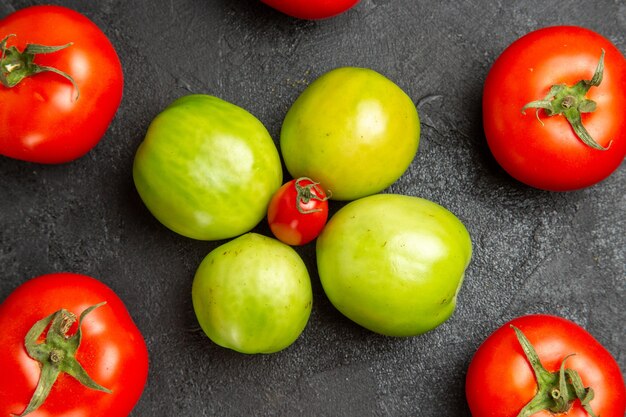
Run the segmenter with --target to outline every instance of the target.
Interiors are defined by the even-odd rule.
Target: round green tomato
[[[320,182],[324,189],[330,190],[332,198],[338,200],[351,200],[379,192],[392,184],[404,173],[411,163],[417,151],[420,133],[419,117],[414,103],[397,85],[382,75],[370,69],[346,67],[329,71],[309,85],[290,108],[282,125],[280,146],[287,169],[294,178],[305,177],[313,178]]]
[[[145,138],[137,150],[133,168],[133,175],[136,187],[146,206],[159,221],[172,230],[184,236],[202,240],[214,240],[230,238],[249,231],[263,219],[272,195],[282,185],[282,168],[278,151],[268,132],[261,122],[244,109],[213,96],[201,95],[188,95],[175,101],[156,117],[150,125]]]
[[[226,243],[209,253],[198,268],[192,285],[192,299],[195,313],[202,328],[209,338],[219,345],[243,353],[271,353],[279,351],[291,345],[303,331],[308,321],[312,305],[312,291],[309,275],[305,265],[295,250],[278,240],[253,233],[248,233]]]
[[[472,246],[469,234],[460,220],[442,206],[421,198],[391,194],[379,194],[348,203],[333,216],[317,240],[317,258],[319,275],[325,292],[332,303],[341,313],[369,330],[388,336],[413,336],[433,329],[450,317],[456,307],[456,298],[466,269],[471,259]]]

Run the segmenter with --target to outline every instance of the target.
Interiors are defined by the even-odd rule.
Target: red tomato
[[[273,196],[268,207],[268,222],[271,230],[276,237],[284,243],[291,245],[303,245],[312,241],[320,234],[328,218],[328,197],[319,184],[308,178],[302,177],[284,184]]]
[[[61,372],[52,386],[50,393],[39,408],[28,415],[34,417],[64,416],[81,417],[126,417],[140,397],[146,381],[148,368],[148,354],[144,340],[122,302],[112,290],[94,278],[77,274],[60,273],[41,276],[28,281],[17,288],[0,306],[0,344],[3,350],[0,356],[0,367],[2,374],[0,381],[0,416],[18,415],[25,411],[43,373],[40,363],[29,355],[26,341],[28,332],[41,320],[62,309],[72,312],[77,318],[90,307],[106,302],[85,315],[80,327],[82,338],[75,354],[75,361],[82,366],[91,380],[111,393],[87,387],[68,374]],[[46,325],[29,336],[39,342],[37,349],[46,351],[42,344],[44,337],[53,338],[54,319],[42,338],[38,336]],[[59,349],[55,348],[45,357],[49,370],[55,354],[59,358]],[[79,327],[75,322],[66,335],[75,335]]]
[[[357,4],[360,0],[262,0],[260,1],[290,16],[302,19],[315,20],[328,18],[343,13]]]
[[[526,414],[518,414],[538,392],[538,383],[529,360],[523,349],[512,326],[518,328],[532,345],[540,362],[548,373],[558,373],[563,362],[566,369],[575,370],[581,378],[582,386],[593,389],[594,398],[588,404],[597,417],[623,417],[626,410],[626,395],[624,382],[619,366],[609,352],[583,328],[568,320],[558,317],[546,315],[530,315],[517,318],[502,326],[486,339],[476,352],[469,366],[466,379],[466,396],[473,417],[553,417],[557,415],[561,417],[589,417],[578,399],[567,405],[568,409],[563,412],[540,411]],[[548,389],[547,397],[553,390]],[[554,378],[550,376],[543,379]]]
[[[15,47],[22,53],[27,44],[54,46],[72,44],[58,51],[36,55],[33,62],[40,66],[54,68],[70,76],[76,85],[63,76],[50,71],[28,76],[16,85],[10,88],[0,84],[0,154],[17,159],[41,163],[61,163],[70,161],[82,156],[98,143],[106,131],[120,104],[123,88],[123,75],[120,62],[112,45],[102,31],[86,17],[67,8],[56,6],[35,6],[22,9],[0,20],[0,41],[8,36],[6,48]],[[14,75],[18,74],[19,68],[11,63],[7,68],[8,50],[1,70],[6,74],[10,66]]]
[[[568,26],[542,28],[530,33],[511,44],[496,60],[486,79],[483,98],[483,123],[488,144],[496,160],[511,176],[531,186],[545,190],[562,191],[584,188],[604,179],[617,169],[626,154],[626,119],[624,111],[626,105],[626,61],[623,55],[611,42],[600,35],[584,28]],[[572,86],[582,80],[591,81],[605,50],[603,76],[598,86],[579,85],[583,93],[578,96],[564,89],[560,93],[575,98],[551,103],[554,109],[568,110],[563,114],[548,115],[548,111],[529,108],[522,110],[528,103],[545,99],[554,85]],[[570,113],[575,117],[576,109],[582,109],[581,123],[593,140],[607,150],[597,149],[584,143],[569,123],[564,114]],[[584,92],[587,88],[586,99],[594,101],[597,106],[593,112],[593,105],[584,100]]]

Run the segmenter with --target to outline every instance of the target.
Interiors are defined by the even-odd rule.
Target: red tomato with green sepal
[[[619,167],[626,154],[626,58],[609,40],[591,30],[572,26],[555,26],[534,31],[513,42],[495,61],[485,81],[483,100],[483,122],[487,142],[496,160],[511,176],[530,186],[551,191],[567,191],[590,186],[606,178]]]
[[[290,16],[301,19],[314,20],[329,18],[340,14],[355,6],[360,0],[260,0],[264,3]]]
[[[123,74],[121,64],[114,48],[106,36],[93,22],[83,15],[65,7],[44,5],[28,7],[17,11],[0,20],[0,155],[22,160],[40,163],[65,163],[81,157],[94,147],[104,135],[120,104],[123,91]]]
[[[305,177],[301,177],[290,181],[282,186],[273,196],[268,207],[268,222],[273,235],[284,243],[295,246],[303,245],[312,241],[320,234],[325,225],[328,218],[328,196],[319,183]]]
[[[81,274],[57,273],[40,276],[30,280],[15,289],[0,306],[0,344],[4,350],[0,360],[2,375],[0,379],[0,415],[40,417],[55,416],[90,417],[126,417],[140,398],[146,382],[148,370],[148,353],[143,337],[119,297],[108,287],[96,279]]]
[[[548,315],[529,315],[514,319],[501,327],[488,337],[478,349],[469,366],[466,378],[466,396],[473,417],[594,417],[623,417],[626,410],[626,392],[620,368],[609,352],[585,329],[566,319]]]

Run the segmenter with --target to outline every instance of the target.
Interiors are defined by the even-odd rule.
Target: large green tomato
[[[213,240],[230,238],[249,231],[264,218],[271,196],[282,184],[282,168],[277,148],[263,124],[246,110],[213,96],[201,95],[189,95],[176,100],[153,120],[148,129],[145,139],[139,147],[135,157],[133,172],[136,187],[146,206],[161,223],[181,235],[202,240]]]
[[[419,117],[414,103],[397,85],[382,75],[370,69],[346,67],[330,71],[311,83],[297,99],[289,110],[282,125],[280,146],[287,169],[294,178],[309,177],[320,183],[323,188],[330,191],[332,198],[338,200],[351,200],[379,192],[392,184],[404,173],[411,163],[417,151],[420,133]]]
[[[378,333],[391,336],[412,336],[431,330],[446,320],[454,311],[458,292],[471,257],[472,246],[469,234],[460,220],[442,206],[421,198],[391,194],[379,194],[351,202],[338,211],[331,219],[317,241],[317,258],[319,275],[325,292],[334,306],[347,317],[366,328]]]
[[[209,253],[198,268],[192,285],[192,299],[195,313],[202,328],[209,338],[219,345],[243,353],[271,353],[279,351],[291,345],[303,331],[308,321],[312,306],[312,292],[310,278],[305,264],[294,249],[278,240],[253,233],[248,233],[226,243]]]

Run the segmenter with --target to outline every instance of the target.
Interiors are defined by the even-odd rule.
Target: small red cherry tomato
[[[268,223],[274,235],[281,241],[290,245],[303,245],[312,241],[320,234],[328,218],[328,197],[319,184],[308,178],[302,177],[284,184],[273,196],[268,207]]]

